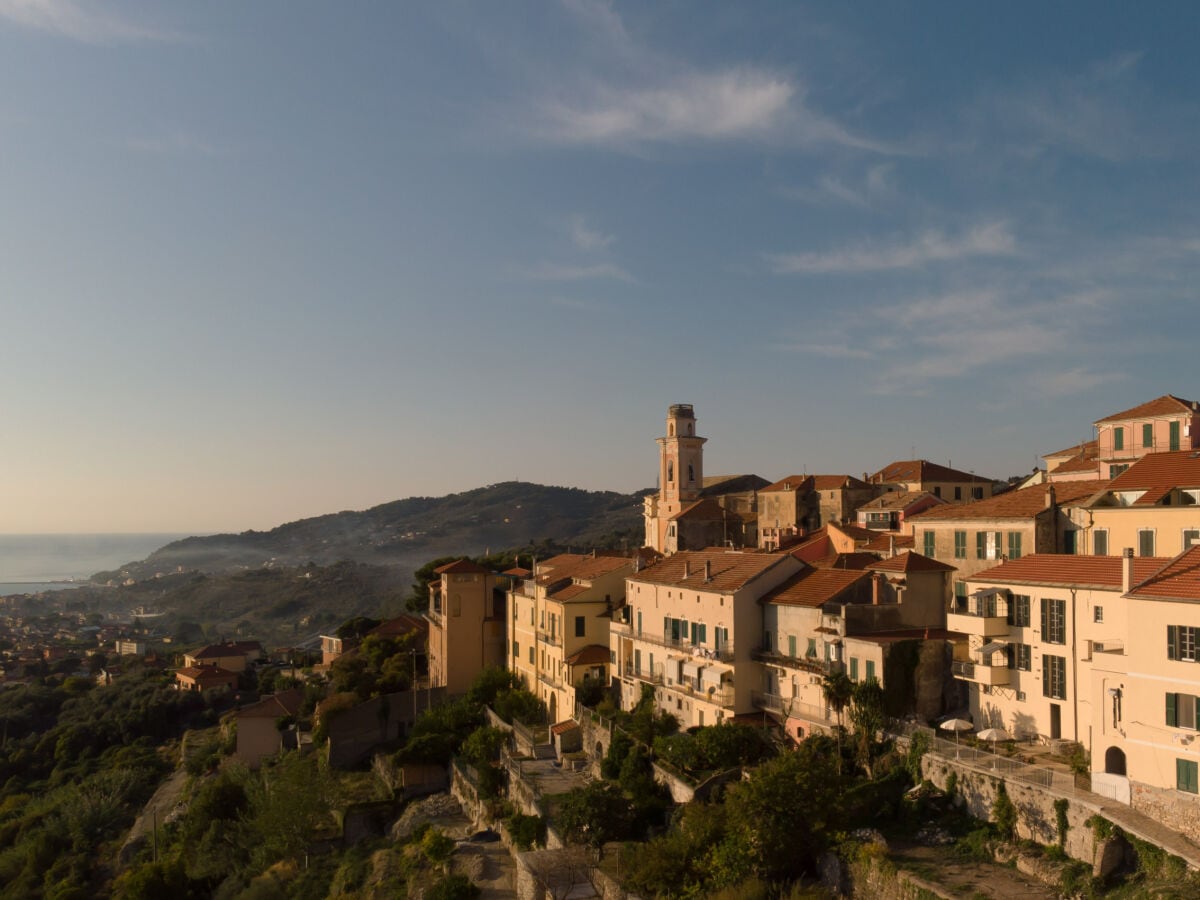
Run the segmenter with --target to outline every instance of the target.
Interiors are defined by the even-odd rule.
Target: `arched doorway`
[[[557,723],[557,697],[556,693],[552,692],[549,699],[549,719],[551,724]]]
[[[1126,755],[1123,750],[1118,747],[1112,746],[1107,749],[1105,753],[1105,773],[1122,776],[1127,775],[1126,764]]]

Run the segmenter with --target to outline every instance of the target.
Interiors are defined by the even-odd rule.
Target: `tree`
[[[633,806],[618,785],[605,781],[593,781],[583,788],[578,788],[563,796],[557,820],[564,837],[572,843],[586,844],[598,850],[609,841],[625,839],[630,834],[633,821]]]
[[[841,768],[841,743],[843,728],[843,714],[853,697],[855,686],[843,670],[823,675],[822,682],[822,690],[826,703],[836,712],[837,722],[838,767],[840,774]]]
[[[1017,809],[1008,795],[1004,781],[1000,781],[997,790],[997,794],[991,809],[992,819],[995,825],[996,829],[1005,840],[1013,840],[1017,822]]]
[[[871,770],[872,750],[877,733],[882,729],[885,723],[883,689],[876,680],[872,679],[854,685],[851,715],[857,741],[859,762],[870,775]]]

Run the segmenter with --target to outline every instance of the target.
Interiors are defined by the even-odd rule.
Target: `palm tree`
[[[822,690],[825,701],[829,707],[833,709],[837,716],[837,729],[836,733],[838,752],[838,771],[841,775],[841,739],[843,730],[843,712],[850,703],[853,695],[854,684],[842,670],[825,674],[822,678]]]

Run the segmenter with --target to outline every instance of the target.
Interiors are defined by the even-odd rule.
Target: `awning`
[[[984,645],[981,650],[981,654],[985,657],[1002,650],[1006,650],[1008,644],[1005,642],[993,641]]]
[[[700,673],[701,684],[706,687],[711,686],[720,688],[722,671],[716,667],[708,666],[702,669]]]
[[[971,593],[971,597],[982,598],[989,596],[1007,596],[1007,589],[995,588],[981,588]]]
[[[682,662],[682,676],[688,678],[697,678],[702,667],[699,663],[687,661]]]

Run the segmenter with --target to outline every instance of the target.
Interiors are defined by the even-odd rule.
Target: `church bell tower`
[[[707,439],[696,435],[696,421],[692,404],[674,404],[669,407],[666,422],[666,435],[657,439],[660,450],[659,490],[656,497],[646,497],[645,510],[647,544],[664,553],[667,546],[667,531],[671,524],[670,520],[689,504],[699,499],[703,485],[703,445]]]

